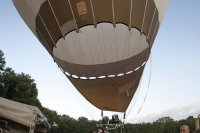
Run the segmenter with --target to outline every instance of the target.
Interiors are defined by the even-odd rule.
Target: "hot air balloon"
[[[82,95],[86,99],[92,104],[101,110],[121,112],[126,112],[127,109],[137,89],[147,61],[148,61],[152,46],[164,15],[168,0],[13,0],[14,5],[25,22],[41,43],[46,49],[58,65],[75,87]]]

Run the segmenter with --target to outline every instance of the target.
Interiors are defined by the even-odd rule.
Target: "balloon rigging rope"
[[[150,69],[149,78],[148,82],[147,91],[144,98],[143,102],[140,108],[137,113],[138,114],[139,114],[143,107],[147,97],[149,91],[151,79],[151,75],[152,61],[152,56],[150,54]]]
[[[137,99],[138,101],[138,96],[140,92],[141,88],[142,79],[143,75],[142,74],[141,80],[139,82],[139,87],[138,85],[139,91],[137,91],[138,95],[137,93],[136,101],[132,103],[134,104],[133,105],[130,110],[127,116],[131,114],[130,113],[133,108],[133,106],[137,105],[136,104]],[[142,54],[142,58],[140,62],[141,65],[144,57],[144,54]],[[142,46],[140,45],[138,47],[140,50]],[[137,70],[137,75],[138,75],[139,72]],[[128,117],[125,117],[125,121],[126,119]],[[141,41],[141,40],[140,39],[140,41]],[[138,90],[138,89],[137,88],[137,90]],[[137,76],[136,76],[136,77],[137,77]]]
[[[93,110],[88,108],[91,108],[89,107],[89,103],[87,103],[83,102],[83,99],[82,101],[80,95],[77,95],[81,93],[76,89],[72,89],[75,93],[72,92],[72,96],[73,94],[77,99],[79,103],[80,103],[82,107],[85,111],[87,114],[88,115],[92,118],[91,119],[95,120],[94,119],[94,116],[95,114]],[[66,73],[65,75],[64,69],[63,71],[61,67],[59,67],[61,71],[61,73],[62,71],[65,76],[65,78],[67,78],[69,80],[67,77],[68,77]],[[84,99],[86,100],[85,97]]]
[[[139,88],[139,90],[135,102],[133,104],[132,108],[130,110],[128,114],[128,116],[133,108],[133,106],[135,106],[136,105],[136,102],[138,100],[138,96],[141,90],[142,77],[141,77],[141,80],[139,81],[139,85],[138,88]],[[142,62],[144,57],[144,54],[142,55],[142,58],[140,64],[142,64]],[[137,71],[137,75],[136,76],[137,77],[139,72]],[[141,49],[141,45],[139,45],[139,47]],[[142,75],[143,76],[143,75]],[[138,89],[137,89],[138,90]],[[127,117],[126,117],[127,118]]]
[[[150,69],[149,78],[148,82],[147,91],[144,98],[143,102],[140,107],[136,114],[132,117],[134,117],[139,114],[142,109],[147,97],[149,90],[151,78],[151,74],[152,62],[152,58],[150,54]],[[136,92],[137,94],[135,95],[137,95],[136,99],[129,111],[125,120],[126,121],[131,112],[132,112],[133,108],[136,104],[136,103],[138,100],[139,95],[141,90],[141,87],[142,79],[139,84],[139,89],[138,90],[140,91]]]
[[[147,36],[147,40],[149,38],[149,34],[150,34],[153,22],[155,17],[156,7],[155,7],[153,15],[150,26]]]
[[[113,0],[112,1],[112,9],[113,21],[114,26],[116,24],[115,17],[114,2]]]
[[[144,23],[146,15],[146,9],[148,4],[148,0],[146,0],[145,9],[144,11],[142,24],[141,33],[143,31]]]
[[[150,45],[153,43],[154,39],[153,38],[155,37],[157,26],[158,28],[159,22],[160,21],[158,21],[154,30],[151,41]]]
[[[131,30],[131,26],[132,18],[132,0],[131,1],[130,11],[130,15],[129,18],[130,16],[129,21],[130,19],[129,24],[129,30]]]
[[[136,95],[135,96],[137,97],[133,98],[133,101],[130,106],[131,106],[131,107],[127,113],[126,112],[125,122],[126,120],[127,119],[134,108],[138,100],[141,89],[141,82],[143,81],[140,81],[138,88],[136,91]],[[141,78],[141,80],[142,80],[142,79]]]

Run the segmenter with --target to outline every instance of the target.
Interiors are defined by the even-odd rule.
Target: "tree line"
[[[20,74],[15,72],[12,68],[8,67],[6,67],[6,63],[3,51],[0,50],[0,97],[2,97],[19,102],[36,106],[40,109],[47,118],[50,124],[54,122],[58,124],[58,127],[52,128],[47,132],[50,133],[91,133],[95,130],[97,130],[96,124],[101,122],[101,120],[97,121],[92,120],[88,120],[88,118],[82,117],[77,118],[79,119],[75,119],[67,115],[60,115],[55,111],[42,106],[42,105],[38,98],[38,92],[35,81],[31,77],[29,74],[21,73]],[[125,133],[178,133],[179,129],[182,124],[185,124],[189,126],[191,132],[195,130],[195,121],[193,117],[194,116],[190,116],[186,119],[178,120],[178,121],[171,119],[173,118],[167,117],[159,118],[159,119],[151,123],[137,123],[139,124],[126,123],[124,127]],[[119,133],[119,130],[114,130],[108,132],[110,133]]]

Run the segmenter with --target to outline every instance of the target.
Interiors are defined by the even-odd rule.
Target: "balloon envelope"
[[[150,51],[157,33],[167,5],[167,0],[33,0],[28,1],[26,0],[13,0],[14,4],[21,16],[32,31],[67,76],[81,94],[91,103],[98,108],[102,110],[125,112],[137,88],[146,63],[149,57]]]

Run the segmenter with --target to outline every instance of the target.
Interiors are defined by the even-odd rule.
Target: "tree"
[[[4,86],[3,86],[6,93],[4,96],[6,98],[23,103],[24,103],[36,106],[40,108],[42,107],[40,102],[39,101],[37,97],[38,96],[38,92],[36,86],[33,79],[31,79],[31,76],[27,74],[21,73],[22,74],[17,74],[10,68],[6,68],[3,74],[3,82]]]
[[[6,92],[6,90],[4,88],[3,78],[3,74],[6,62],[5,61],[4,54],[0,49],[0,96],[5,96]]]
[[[0,49],[0,74],[3,70],[4,71],[5,66],[6,62],[5,61],[4,54]]]
[[[40,102],[37,97],[38,96],[38,92],[37,90],[35,82],[34,84],[34,79],[31,79],[31,76],[27,74],[23,73],[19,74],[15,73],[15,71],[8,67],[6,69],[5,66],[6,64],[3,52],[0,49],[0,96],[12,100],[36,106],[40,108],[42,107]]]
[[[155,121],[158,122],[164,123],[169,122],[173,122],[174,120],[172,118],[168,117],[161,117],[163,118],[159,118],[159,119]]]
[[[78,127],[77,123],[78,124],[76,120],[67,115],[62,115],[60,119],[60,125],[59,123],[61,133],[69,133],[67,132],[72,133],[73,132],[74,133],[78,133],[77,130],[79,130]]]

